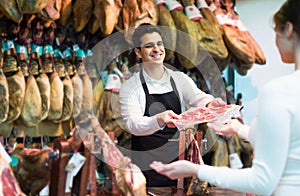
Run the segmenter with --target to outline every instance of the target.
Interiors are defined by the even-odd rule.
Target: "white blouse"
[[[294,196],[300,194],[300,100],[300,71],[296,71],[295,73],[273,80],[263,88],[261,96],[259,97],[258,114],[251,124],[249,132],[249,136],[254,148],[254,158],[252,167],[244,169],[231,169],[227,167],[214,167],[206,165],[200,167],[198,171],[198,177],[203,180],[220,187],[232,189],[239,191],[261,195]]]

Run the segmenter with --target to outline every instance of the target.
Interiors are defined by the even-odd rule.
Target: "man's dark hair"
[[[142,24],[135,29],[132,37],[132,41],[134,45],[134,47],[140,47],[141,45],[141,40],[142,36],[143,36],[148,33],[151,33],[156,32],[160,35],[162,36],[161,30],[156,26],[152,25],[148,23],[144,23]]]

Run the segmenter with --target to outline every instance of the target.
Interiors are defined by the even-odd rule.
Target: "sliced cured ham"
[[[82,107],[83,97],[83,84],[82,80],[77,73],[72,77],[72,82],[74,95],[73,99],[73,118],[77,118],[79,115]]]
[[[26,87],[23,107],[21,113],[21,118],[25,126],[30,127],[36,126],[41,121],[42,115],[42,100],[38,86],[36,81],[33,75],[30,75],[27,79],[26,83]]]
[[[6,77],[3,72],[2,68],[0,68],[0,124],[6,120],[8,115],[9,107],[9,90],[8,83]]]
[[[62,82],[60,78],[56,72],[53,72],[50,76],[50,85],[51,89],[50,92],[50,106],[48,116],[48,120],[58,120],[61,118],[63,109],[64,90],[63,82]]]

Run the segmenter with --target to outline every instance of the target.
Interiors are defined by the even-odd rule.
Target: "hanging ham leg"
[[[50,83],[49,79],[47,75],[43,73],[44,74],[41,74],[36,78],[37,84],[39,88],[40,93],[42,102],[42,115],[41,119],[43,120],[47,118],[50,106],[50,92],[51,90]]]
[[[157,7],[153,0],[125,0],[123,8],[122,13],[124,28],[125,29],[124,34],[126,41],[130,44],[132,44],[132,39],[133,29],[131,28],[135,28],[144,23],[149,23],[153,25],[157,25],[158,21],[158,14]]]
[[[0,124],[5,121],[8,115],[9,107],[9,92],[8,85],[6,77],[3,72],[2,68],[0,67],[0,101]]]
[[[166,55],[165,60],[169,60],[173,58],[174,56],[174,52],[176,49],[176,41],[177,37],[176,26],[171,14],[167,8],[165,4],[163,5],[157,5],[159,14],[159,19],[158,24],[162,26],[168,27],[167,30],[169,31],[162,31],[164,37],[165,35],[166,39],[164,39],[164,44],[166,48]]]
[[[92,82],[87,73],[80,78],[82,79],[83,91],[82,104],[80,114],[79,113],[79,118],[80,120],[85,119],[91,116],[92,116],[94,110],[93,105],[93,87]]]
[[[63,84],[61,80],[56,72],[55,72],[51,74],[50,79],[50,88],[51,86],[50,95],[50,107],[48,115],[48,119],[51,120],[59,120],[62,114],[63,107],[63,103],[64,89]]]
[[[36,81],[33,75],[30,75],[27,79],[26,84],[26,88],[23,107],[21,113],[21,117],[22,121],[27,127],[31,127],[35,126],[41,121],[42,113],[42,101],[39,89]]]
[[[187,134],[188,147],[187,160],[188,160],[196,164],[204,164],[204,162],[203,162],[197,140],[195,139],[193,129],[188,129],[186,130]],[[193,177],[190,182],[188,188],[186,195],[208,195],[209,193],[208,188],[207,190],[208,183],[204,181],[202,181],[196,177]]]
[[[73,118],[77,118],[79,115],[82,107],[83,95],[83,84],[82,79],[78,76],[80,75],[76,74],[72,77],[72,82],[74,94],[73,101]]]
[[[20,116],[24,100],[25,90],[25,80],[23,75],[21,71],[19,71],[19,72],[12,76],[7,77],[7,80],[9,88],[9,111],[6,123],[10,123],[17,119]]]

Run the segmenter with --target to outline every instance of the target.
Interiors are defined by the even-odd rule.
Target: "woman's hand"
[[[173,121],[174,119],[178,119],[181,117],[175,113],[171,110],[166,110],[168,111],[165,111],[156,115],[157,120],[160,126],[161,127],[166,126],[171,128],[175,128],[176,127]]]
[[[197,176],[197,172],[200,165],[198,165],[186,160],[178,160],[180,161],[176,161],[169,164],[164,164],[160,162],[154,161],[154,162],[150,164],[150,167],[156,171],[156,172],[166,176],[170,178],[171,179],[177,179],[182,177],[186,177]]]
[[[242,128],[243,124],[238,120],[236,119],[232,119],[227,123],[222,125],[214,123],[215,122],[207,123],[207,126],[213,130],[213,131],[224,134],[238,134],[238,131]]]

